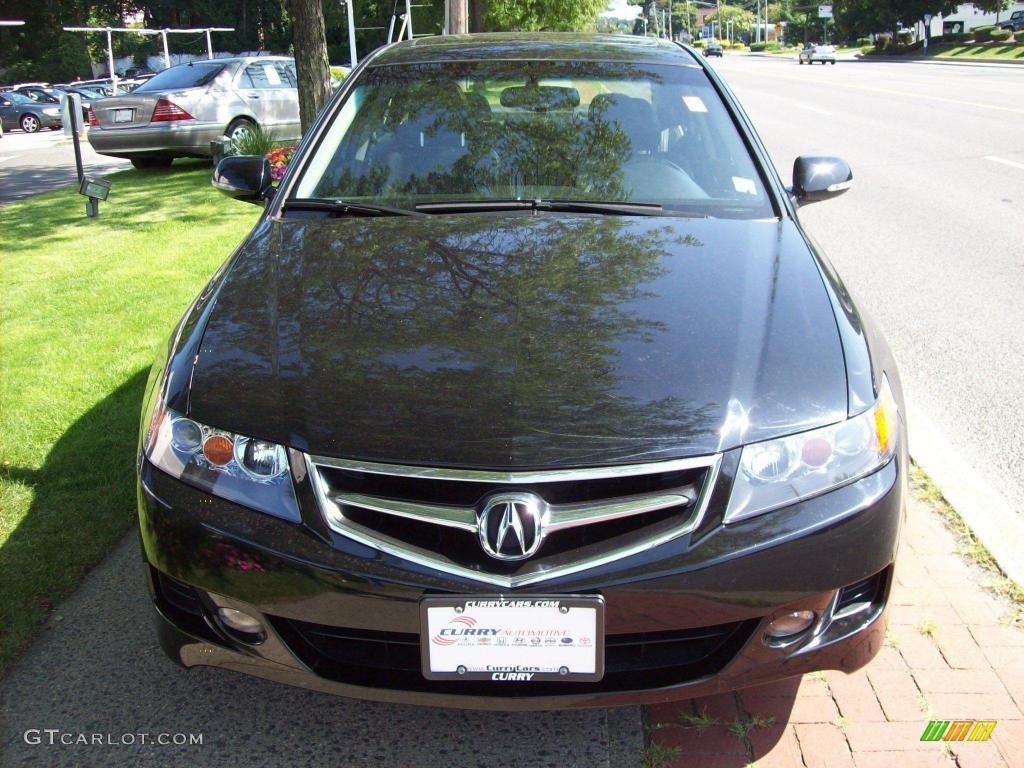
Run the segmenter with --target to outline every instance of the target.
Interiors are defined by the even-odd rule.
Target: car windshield
[[[208,85],[224,68],[225,64],[215,61],[205,61],[176,66],[163,71],[134,89],[135,93],[151,91],[160,91],[173,90]]]
[[[306,162],[292,199],[341,200],[405,208],[448,201],[515,200],[563,200],[658,204],[665,209],[707,215],[749,218],[774,216],[757,168],[733,121],[703,70],[694,65],[662,66],[609,62],[549,61],[490,61],[395,65],[370,68],[347,97],[322,140]]]

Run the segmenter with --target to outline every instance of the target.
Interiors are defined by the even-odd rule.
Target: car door
[[[268,59],[264,61],[254,61],[246,66],[240,78],[239,91],[258,123],[276,138],[281,138],[283,125],[288,122],[289,104],[288,92],[291,86],[285,73],[279,65],[278,61]]]

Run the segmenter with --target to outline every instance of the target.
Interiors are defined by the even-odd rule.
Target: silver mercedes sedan
[[[210,142],[224,135],[235,140],[258,125],[279,141],[296,140],[301,136],[294,61],[290,58],[261,56],[196,61],[166,69],[128,94],[93,102],[89,120],[88,140],[97,153],[128,159],[138,168],[166,167],[177,157],[202,157],[211,155]]]

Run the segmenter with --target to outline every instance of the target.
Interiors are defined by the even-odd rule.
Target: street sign
[[[833,18],[833,5],[818,5],[818,17],[824,19]]]
[[[923,17],[925,25],[926,24],[930,24],[931,21],[933,17],[931,13],[926,13]]]

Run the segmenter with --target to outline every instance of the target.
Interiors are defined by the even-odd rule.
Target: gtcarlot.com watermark
[[[203,733],[132,732],[116,733],[72,732],[59,729],[27,729],[22,736],[27,745],[61,746],[113,746],[117,747],[141,745],[152,746],[194,746],[203,744]]]

